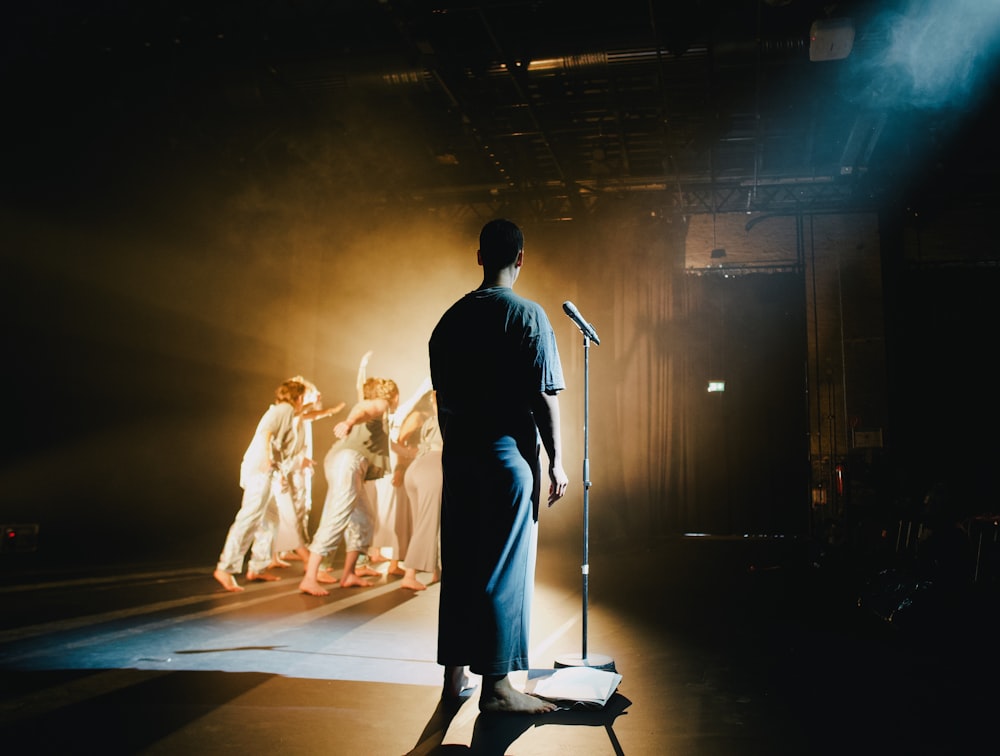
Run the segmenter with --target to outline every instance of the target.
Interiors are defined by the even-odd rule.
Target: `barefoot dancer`
[[[388,561],[384,572],[386,576],[404,576],[404,571],[399,565],[411,534],[410,513],[403,481],[406,466],[412,457],[400,454],[399,434],[401,427],[400,420],[409,414],[412,406],[430,387],[429,376],[424,385],[389,414],[390,458],[391,472],[379,479],[366,481],[366,492],[372,507],[374,522],[372,541],[366,554],[362,554],[355,572],[360,576],[381,577],[383,573],[369,566]],[[374,352],[369,351],[362,357],[357,376],[357,388],[359,399],[372,398],[365,394],[368,383],[366,375],[368,362]]]
[[[273,543],[272,568],[288,568],[291,560],[304,561],[308,560],[309,529],[309,516],[312,509],[313,445],[312,441],[313,433],[312,426],[314,422],[338,414],[347,407],[343,401],[328,409],[323,406],[322,395],[316,385],[300,374],[289,379],[301,383],[306,387],[302,407],[296,416],[297,441],[288,479],[272,484],[279,514],[279,525]],[[256,539],[253,547],[255,556],[259,547]]]
[[[429,391],[417,404],[401,425],[400,439],[418,438],[416,458],[406,467],[404,481],[411,514],[412,532],[405,554],[405,573],[400,586],[415,591],[425,590],[427,586],[416,578],[418,572],[431,572],[431,583],[440,581],[440,517],[442,481],[441,453],[443,442],[437,420],[437,409],[433,391]]]
[[[481,285],[454,304],[440,319],[429,342],[430,367],[443,439],[443,492],[441,522],[442,569],[439,614],[438,662],[444,666],[444,697],[458,697],[466,681],[465,666],[484,677],[478,705],[483,712],[545,713],[556,706],[512,688],[508,672],[528,669],[529,614],[532,594],[541,472],[538,440],[544,445],[549,461],[549,506],[564,495],[569,481],[563,468],[557,392],[565,388],[554,334],[543,307],[512,292],[523,262],[523,235],[517,226],[506,219],[487,222],[480,234],[478,260],[484,271]]]
[[[319,569],[323,559],[338,546],[343,536],[346,548],[345,565],[340,580],[341,587],[367,586],[372,584],[355,573],[358,556],[370,545],[372,533],[371,511],[364,485],[365,480],[381,478],[389,468],[388,414],[398,406],[399,394],[396,384],[391,380],[371,377],[371,397],[358,402],[350,411],[346,419],[335,426],[334,433],[339,440],[331,447],[324,461],[328,490],[319,524],[310,545],[304,576],[299,586],[301,592],[323,597],[329,593],[321,584],[338,582]]]
[[[276,529],[278,520],[272,485],[275,475],[287,476],[293,459],[297,436],[296,414],[301,410],[305,387],[300,381],[288,380],[275,390],[275,401],[260,419],[254,436],[244,455],[241,467],[240,484],[244,491],[240,508],[229,531],[213,577],[228,591],[236,592],[244,590],[236,581],[235,575],[241,571],[246,554],[264,522]],[[271,560],[269,549],[262,549],[260,553],[251,555],[246,575],[248,580],[275,580],[280,579],[266,572]],[[273,541],[273,532],[267,536]]]

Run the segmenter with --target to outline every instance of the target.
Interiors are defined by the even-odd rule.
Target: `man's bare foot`
[[[403,577],[406,574],[404,569],[397,567],[392,568],[388,569],[386,575],[397,576]]]
[[[248,581],[262,581],[266,582],[277,581],[283,579],[279,576],[270,574],[265,571],[258,573],[248,569],[246,576]]]
[[[486,713],[541,714],[556,711],[558,707],[553,703],[544,700],[521,692],[512,690],[509,694],[495,695],[488,697],[481,696],[479,702],[479,708],[481,712]]]
[[[305,578],[299,583],[299,591],[315,596],[329,596],[329,591],[325,590],[316,580]]]
[[[307,562],[309,557],[309,550],[305,546],[301,546],[291,552],[287,552],[285,558],[291,561],[299,560],[300,561]]]
[[[322,571],[318,571],[316,578],[316,581],[320,583],[331,584],[335,584],[339,582],[339,578],[333,576],[329,573]]]
[[[216,569],[213,573],[213,577],[220,583],[225,590],[232,592],[241,592],[245,589],[237,583],[235,578],[233,575],[222,570]]]
[[[469,686],[470,679],[466,673],[466,667],[445,667],[442,698],[451,699],[459,698],[461,695]]]
[[[381,563],[387,561],[389,561],[387,557],[384,556],[380,553],[376,552],[374,553],[370,553],[366,556],[369,563],[376,564]]]
[[[289,562],[285,561],[279,557],[275,556],[272,560],[267,569],[282,568],[287,568],[291,566]]]
[[[342,576],[341,581],[341,588],[358,587],[368,587],[372,585],[369,581],[362,578],[353,573],[349,573]]]
[[[493,682],[492,687],[484,681],[484,688],[480,695],[479,704],[480,711],[486,713],[503,713],[536,714],[548,713],[554,711],[559,707],[555,704],[525,693],[515,690],[511,685],[508,678],[505,676]]]
[[[360,577],[381,577],[381,573],[369,567],[363,565],[361,566],[357,566],[354,571],[354,574]]]

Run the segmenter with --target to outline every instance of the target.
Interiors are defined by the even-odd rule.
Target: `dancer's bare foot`
[[[345,573],[341,579],[341,588],[358,587],[369,587],[373,584],[354,573]]]
[[[490,685],[484,677],[484,686],[479,698],[479,708],[482,713],[504,713],[537,714],[548,713],[554,711],[558,708],[555,704],[525,693],[515,690],[511,685],[507,676],[499,678],[489,678],[493,683]]]
[[[325,590],[317,581],[307,578],[303,578],[299,585],[299,591],[315,596],[329,596],[329,591]]]
[[[361,566],[357,566],[354,571],[354,574],[360,577],[381,577],[381,573],[369,567],[363,565]]]
[[[292,561],[297,560],[307,562],[309,557],[309,550],[304,546],[300,546],[293,551],[287,553],[285,558]]]
[[[398,576],[403,577],[406,573],[404,569],[399,567],[397,563],[391,565],[387,570],[386,575],[389,576]]]
[[[442,697],[448,699],[455,699],[460,697],[463,691],[469,687],[470,678],[467,676],[465,667],[446,667],[444,673],[444,681]]]
[[[225,590],[232,592],[241,592],[245,589],[237,583],[235,578],[233,575],[222,570],[216,569],[213,573],[213,577],[220,583]]]
[[[421,582],[416,577],[416,569],[407,569],[400,584],[401,587],[416,591],[426,590],[427,586]]]
[[[318,571],[316,577],[316,581],[320,583],[329,584],[335,584],[339,582],[339,578],[334,576],[327,572],[323,571]]]
[[[248,569],[246,576],[248,581],[260,581],[267,582],[278,581],[282,579],[280,576],[270,574],[265,571],[258,573]]]
[[[287,568],[291,566],[289,562],[285,561],[279,557],[275,556],[272,560],[267,569],[282,568]]]

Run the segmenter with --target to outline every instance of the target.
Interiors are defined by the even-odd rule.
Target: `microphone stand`
[[[589,490],[591,485],[589,463],[589,349],[591,340],[584,331],[583,335],[584,359],[584,410],[583,441],[584,445],[583,456],[583,560],[581,569],[582,577],[582,645],[581,654],[563,655],[555,658],[554,668],[569,667],[590,667],[615,672],[615,663],[612,657],[599,654],[588,656],[588,599],[589,577]]]

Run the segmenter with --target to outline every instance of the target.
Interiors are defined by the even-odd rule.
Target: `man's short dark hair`
[[[522,230],[510,220],[500,218],[490,221],[482,228],[479,239],[479,249],[484,268],[494,271],[506,267],[515,261],[519,252],[523,249],[524,242]]]

